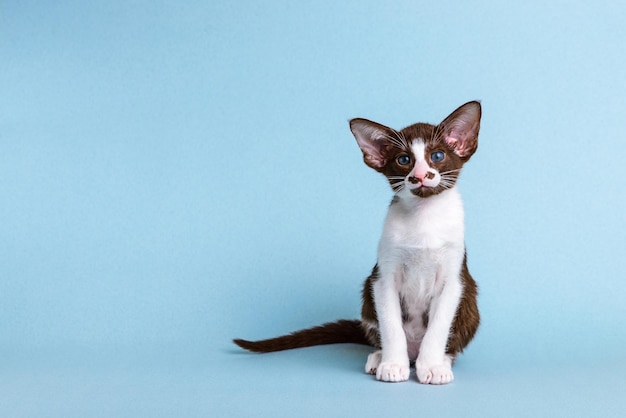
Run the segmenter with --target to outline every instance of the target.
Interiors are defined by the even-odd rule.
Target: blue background
[[[2,1],[0,8],[0,415],[5,417],[268,416],[617,416],[626,409],[626,256],[626,202],[624,191],[626,148],[626,2],[528,1],[520,2],[376,1],[136,1]],[[481,288],[482,329],[455,368],[455,383],[440,388],[415,383],[382,384],[362,372],[369,348],[346,344],[257,356],[241,352],[229,342],[232,337],[260,338],[359,314],[361,284],[375,262],[377,241],[391,193],[383,178],[364,165],[346,120],[361,116],[398,128],[420,121],[437,123],[462,103],[480,98],[483,116],[479,150],[465,168],[459,185],[465,200],[469,265]]]

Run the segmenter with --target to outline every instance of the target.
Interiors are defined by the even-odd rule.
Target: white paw
[[[378,350],[368,355],[367,361],[365,367],[365,372],[372,375],[376,375],[377,371],[378,368],[381,362],[382,356],[382,350]]]
[[[376,376],[377,380],[381,381],[390,382],[401,382],[409,380],[410,368],[408,362],[406,364],[402,364],[399,362],[381,362],[378,367],[376,371]]]
[[[428,384],[441,385],[450,383],[455,379],[451,368],[451,364],[445,361],[441,364],[432,365],[428,365],[418,361],[416,364],[416,373],[418,381],[423,384]]]

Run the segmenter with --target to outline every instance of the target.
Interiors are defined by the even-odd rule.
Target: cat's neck
[[[391,204],[393,206],[397,206],[408,212],[418,212],[427,207],[431,207],[443,205],[462,205],[459,191],[455,185],[449,189],[444,190],[438,194],[427,197],[423,197],[417,196],[412,193],[406,188],[395,194]]]
[[[390,249],[401,247],[419,247],[436,249],[448,245],[463,247],[464,243],[464,212],[460,192],[454,187],[435,195],[424,198],[411,195],[407,196],[401,193],[397,194],[389,208],[387,215],[379,248],[379,257],[384,259],[384,254]]]

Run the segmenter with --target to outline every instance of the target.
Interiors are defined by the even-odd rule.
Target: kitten
[[[385,175],[395,195],[389,207],[378,249],[378,262],[364,284],[361,320],[341,320],[279,337],[255,342],[238,339],[233,341],[241,347],[256,352],[267,352],[332,343],[357,343],[371,345],[379,349],[368,356],[365,370],[381,381],[396,382],[409,380],[410,364],[414,361],[418,382],[426,384],[446,384],[453,380],[452,363],[473,338],[479,324],[476,284],[468,271],[464,240],[464,213],[460,195],[455,185],[461,169],[477,149],[481,110],[479,102],[473,101],[462,105],[436,126],[418,123],[398,131],[365,119],[350,120],[350,127],[368,166]]]

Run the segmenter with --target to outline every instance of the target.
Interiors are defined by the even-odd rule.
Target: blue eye
[[[402,154],[396,158],[396,161],[399,165],[404,166],[408,165],[411,163],[411,159],[408,155],[404,154]]]
[[[444,160],[445,156],[444,152],[440,151],[436,151],[432,153],[430,157],[431,161],[436,163]]]

